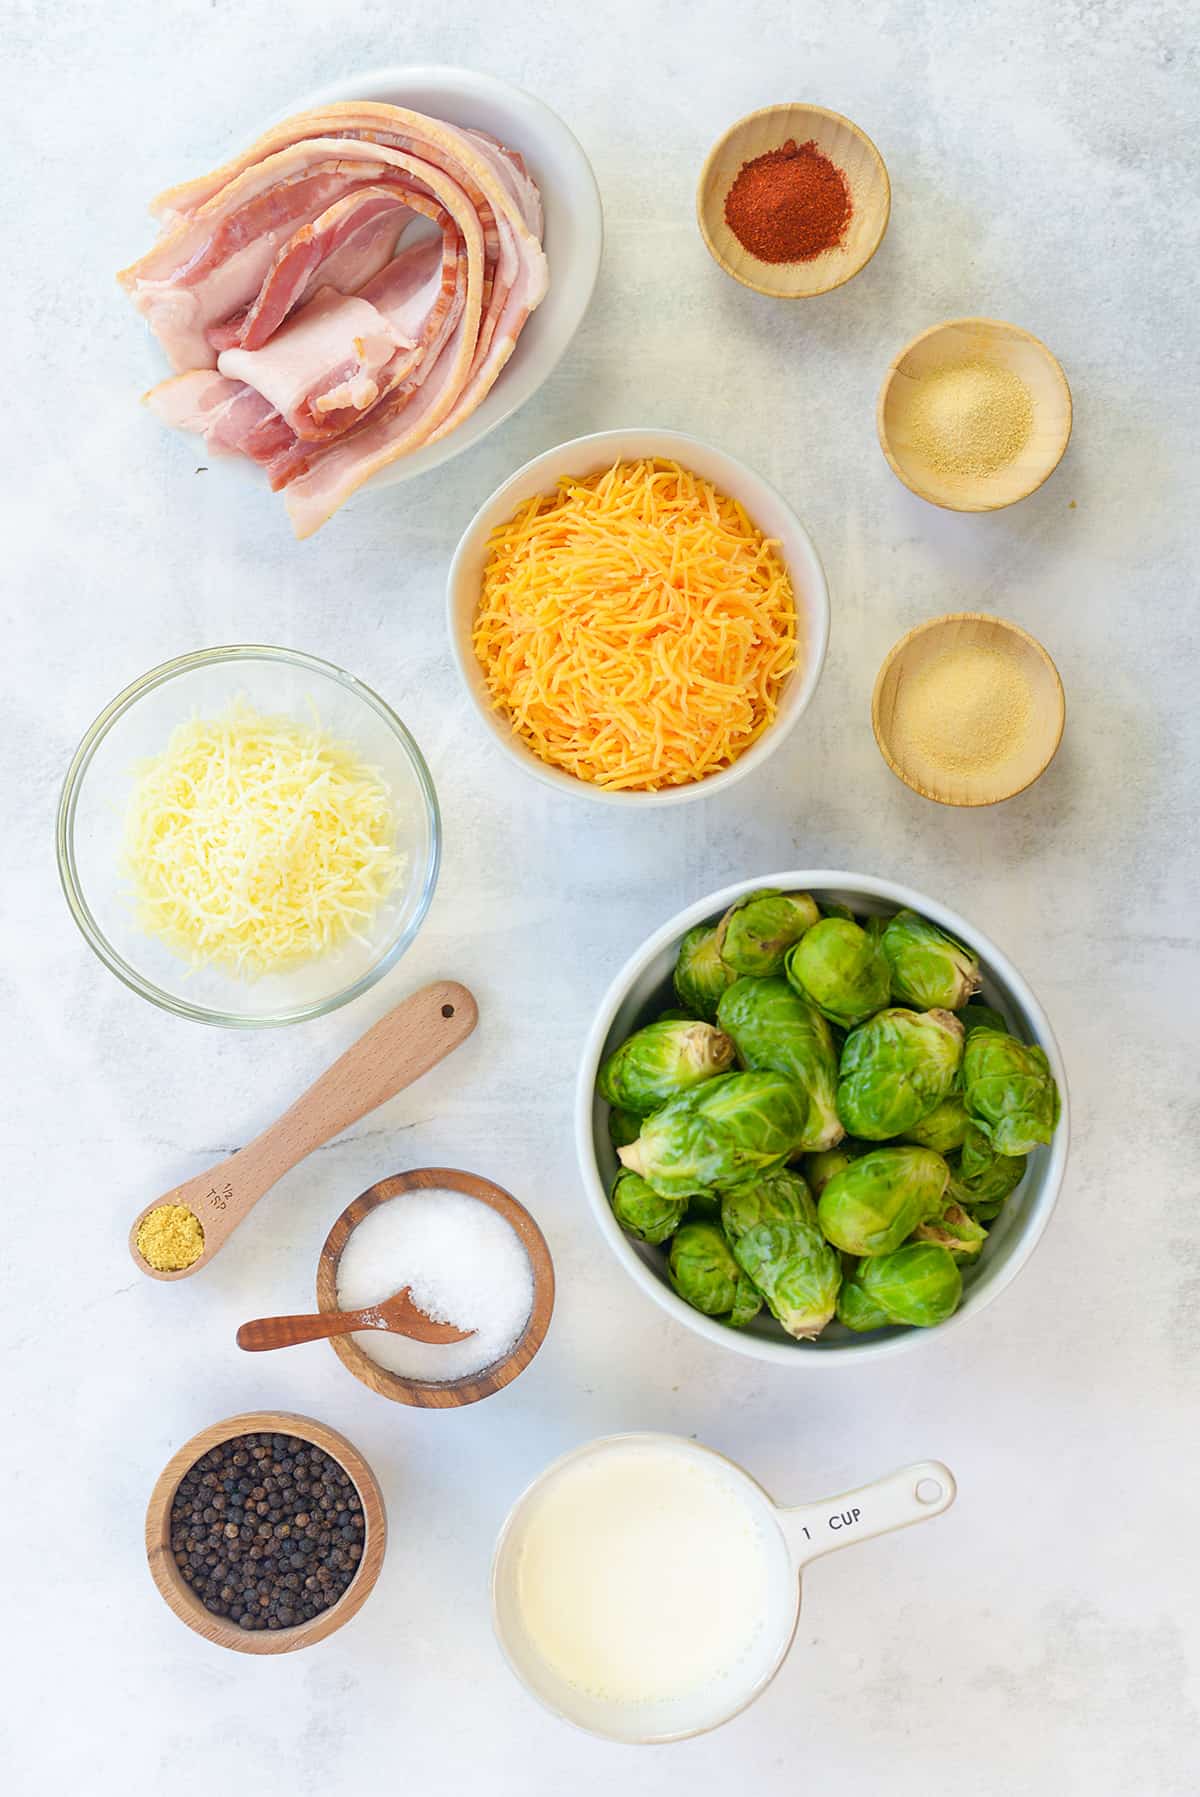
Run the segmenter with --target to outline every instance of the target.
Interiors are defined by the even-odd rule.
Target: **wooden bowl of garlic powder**
[[[986,318],[961,318],[944,321],[919,334],[899,352],[888,368],[877,404],[877,431],[882,450],[895,475],[921,499],[945,509],[967,512],[995,511],[1029,496],[1047,480],[1064,455],[1072,430],[1072,399],[1064,371],[1045,343],[1017,325]]]
[[[882,755],[895,775],[925,798],[953,806],[985,806],[1017,795],[1039,777],[1056,754],[1065,724],[1065,695],[1056,666],[1043,646],[1016,624],[986,614],[958,613],[927,620],[903,637],[888,654],[877,677],[872,700],[872,727]]]

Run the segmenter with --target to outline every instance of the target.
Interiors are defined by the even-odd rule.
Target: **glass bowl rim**
[[[441,815],[430,771],[412,734],[391,707],[368,685],[336,664],[301,651],[268,644],[242,643],[195,650],[156,665],[118,692],[89,726],[71,759],[63,781],[56,817],[56,855],[60,884],[73,919],[97,957],[126,987],[173,1015],[220,1027],[251,1029],[278,1027],[324,1016],[359,997],[380,980],[410,946],[430,907],[440,870],[442,835]],[[83,891],[75,858],[74,827],[82,783],[96,753],[114,724],[147,694],[178,676],[206,667],[254,660],[278,662],[332,680],[371,708],[394,735],[406,755],[424,800],[430,843],[428,861],[413,917],[373,964],[351,984],[327,997],[283,1011],[251,1017],[187,1002],[145,978],[120,955],[99,926]]]

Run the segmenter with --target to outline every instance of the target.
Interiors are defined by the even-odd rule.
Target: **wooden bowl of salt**
[[[893,647],[878,674],[872,700],[872,727],[882,755],[894,774],[923,797],[943,804],[968,807],[988,805],[1013,797],[1034,783],[1057,752],[1065,724],[1065,695],[1056,666],[1043,646],[1016,624],[987,614],[963,612],[930,619],[913,629]]]
[[[351,1373],[376,1394],[416,1407],[451,1408],[476,1402],[503,1389],[529,1365],[544,1340],[553,1311],[555,1288],[553,1263],[542,1232],[530,1213],[507,1191],[483,1177],[457,1169],[434,1167],[406,1171],[379,1181],[353,1201],[334,1223],[319,1256],[316,1285],[317,1307],[324,1312],[376,1303],[408,1283],[416,1305],[438,1320],[477,1330],[477,1337],[450,1344],[420,1343],[383,1331],[333,1337],[328,1344]],[[507,1291],[525,1279],[529,1309],[510,1339],[502,1319]],[[453,1217],[436,1220],[422,1250],[420,1206],[439,1197],[455,1200]],[[446,1265],[446,1227],[460,1263],[456,1276]],[[468,1315],[471,1285],[480,1292],[480,1314]],[[467,1294],[463,1315],[449,1313],[464,1290]],[[429,1295],[449,1300],[449,1308],[429,1304]],[[471,1205],[479,1205],[484,1213],[472,1222]],[[498,1343],[498,1352],[487,1356],[488,1342]]]

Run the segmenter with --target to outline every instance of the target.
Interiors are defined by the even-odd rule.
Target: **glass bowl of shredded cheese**
[[[433,785],[421,752],[400,718],[370,688],[334,665],[297,651],[243,644],[200,651],[158,666],[117,696],[88,730],[68,769],[59,810],[57,840],[60,875],[72,915],[101,960],[131,989],[178,1015],[229,1027],[269,1027],[323,1015],[366,991],[399,959],[416,934],[434,893],[440,857],[440,819]]]
[[[813,542],[784,498],[752,469],[713,445],[678,432],[639,428],[600,432],[559,445],[520,469],[483,504],[458,544],[449,575],[448,602],[452,648],[469,697],[485,730],[510,761],[560,791],[627,807],[658,807],[713,795],[749,774],[780,746],[812,700],[822,670],[829,631],[829,593]]]

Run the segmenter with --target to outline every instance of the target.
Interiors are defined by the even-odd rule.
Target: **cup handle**
[[[817,1558],[844,1547],[933,1518],[948,1509],[956,1497],[956,1482],[948,1467],[934,1460],[912,1464],[865,1486],[813,1504],[795,1507],[776,1506],[776,1514],[798,1569]]]

